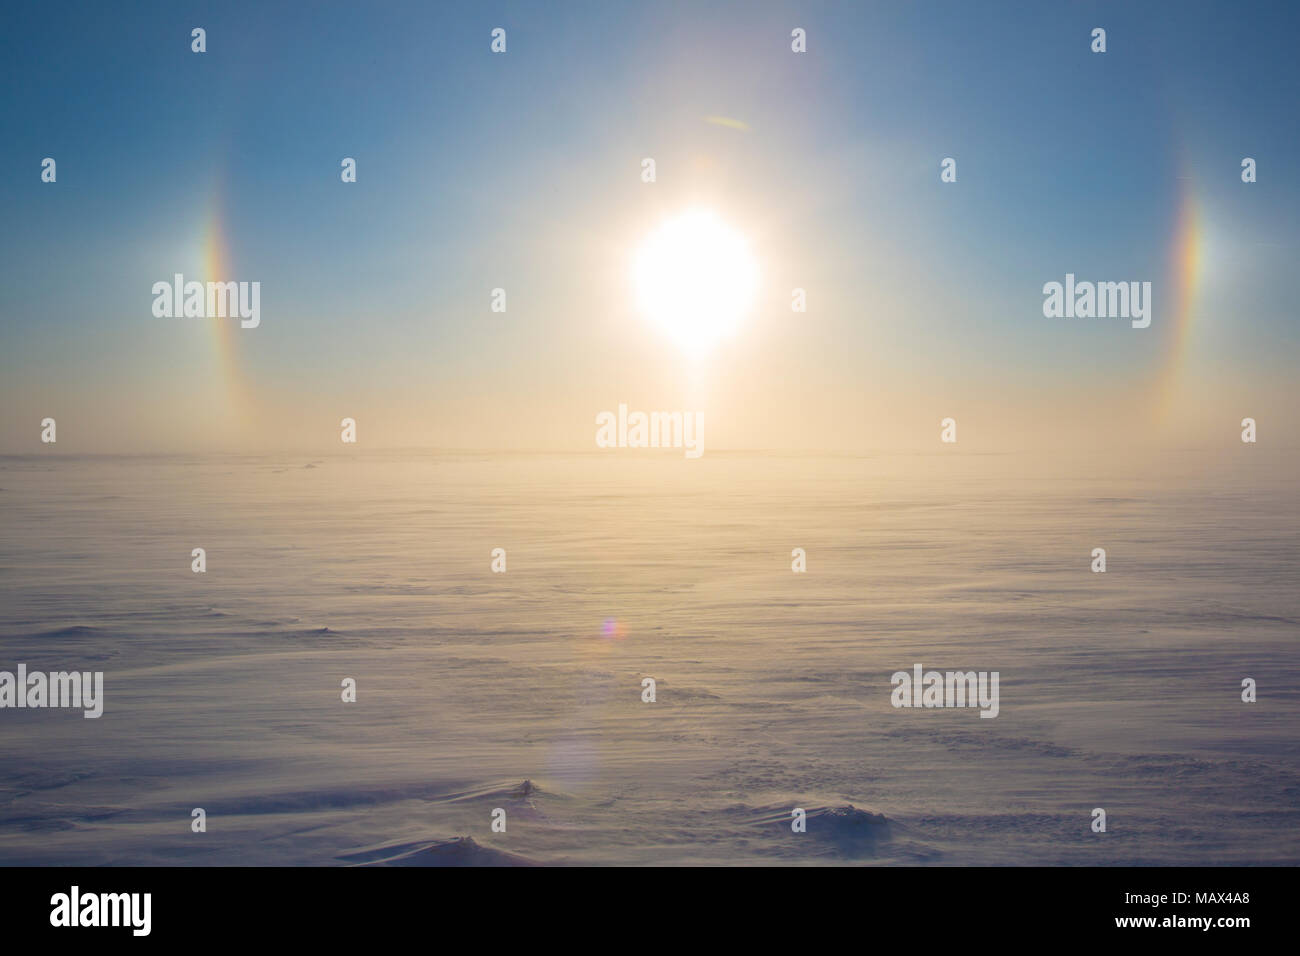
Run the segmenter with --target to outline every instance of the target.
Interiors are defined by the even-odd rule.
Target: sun
[[[745,238],[709,210],[691,210],[663,223],[645,238],[634,257],[633,274],[638,309],[692,357],[701,357],[736,330],[753,304],[759,271]]]

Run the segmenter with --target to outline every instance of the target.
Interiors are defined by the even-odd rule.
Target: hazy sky
[[[279,3],[23,5],[5,13],[0,163],[0,452],[41,454],[40,419],[58,419],[58,451],[339,450],[339,419],[355,417],[363,447],[594,448],[595,414],[618,407],[704,411],[709,448],[933,449],[943,416],[957,418],[962,451],[1123,441],[1212,446],[1235,439],[1243,416],[1259,419],[1262,439],[1290,445],[1300,356],[1293,288],[1300,206],[1295,4],[1078,2],[602,3],[315,3],[294,11]],[[761,274],[757,303],[739,333],[694,362],[633,308],[628,270],[639,241],[664,216],[707,206],[749,239]],[[1152,326],[1134,330],[1125,319],[1045,319],[1042,286],[1071,272],[1090,281],[1151,281]],[[188,279],[261,282],[261,326],[245,330],[233,319],[155,318],[151,286],[180,272]],[[341,158],[357,159],[358,182],[340,182]],[[207,29],[207,53],[191,53],[191,28]],[[808,312],[790,311],[791,288],[807,289]],[[1258,183],[1241,182],[1241,158],[1257,160]],[[507,53],[489,51],[492,28],[507,30]],[[1090,52],[1091,30],[1107,29],[1107,53]],[[957,183],[939,182],[944,157],[957,160]],[[489,310],[492,288],[507,289],[507,312]],[[641,182],[642,157],[656,159],[657,183]],[[807,30],[807,53],[791,52],[792,28]],[[41,182],[42,158],[57,160],[57,183]]]

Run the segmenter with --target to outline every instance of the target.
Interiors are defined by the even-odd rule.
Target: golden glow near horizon
[[[754,302],[759,270],[744,237],[709,210],[693,209],[668,220],[648,235],[637,251],[632,269],[638,309],[693,358],[700,358],[722,340],[735,332]]]

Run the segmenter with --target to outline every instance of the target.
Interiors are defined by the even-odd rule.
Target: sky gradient
[[[594,449],[594,415],[624,402],[635,408],[702,410],[709,449],[937,450],[940,418],[957,419],[961,452],[1092,446],[1237,447],[1240,419],[1257,418],[1262,441],[1290,449],[1300,346],[1291,281],[1300,213],[1300,134],[1294,121],[1299,72],[1291,45],[1300,16],[1290,4],[946,3],[889,1],[869,4],[384,4],[318,4],[298,14],[260,4],[134,4],[121,12],[84,4],[12,10],[3,37],[0,316],[0,453],[339,451],[339,419],[357,419],[361,448]],[[639,240],[665,216],[702,204],[750,238],[761,272],[758,302],[738,334],[697,363],[634,311],[628,265]],[[153,317],[151,285],[180,271],[189,279],[262,282],[261,327],[242,331],[235,320]],[[1141,331],[1118,319],[1045,319],[1042,286],[1071,272],[1083,280],[1153,282],[1153,324]],[[58,448],[40,444],[40,420],[58,419]],[[342,157],[357,158],[358,182],[339,182]],[[791,288],[807,289],[808,313],[790,312]],[[808,53],[791,53],[790,29],[807,30]],[[489,52],[492,28],[507,29],[507,53]],[[958,182],[940,183],[942,158],[957,159]],[[207,53],[190,52],[193,26],[207,29]],[[1107,29],[1107,53],[1090,52],[1090,31]],[[1258,183],[1241,182],[1240,161],[1257,160]],[[507,289],[508,312],[489,310],[494,287]],[[58,161],[56,184],[39,178],[45,156]],[[640,181],[645,156],[657,160],[657,183]]]

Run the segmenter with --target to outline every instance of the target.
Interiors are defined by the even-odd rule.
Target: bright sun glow
[[[700,356],[736,329],[753,302],[757,280],[757,267],[744,238],[709,211],[692,211],[666,222],[649,235],[638,251],[634,265],[634,279],[638,305],[641,311],[692,356]]]

